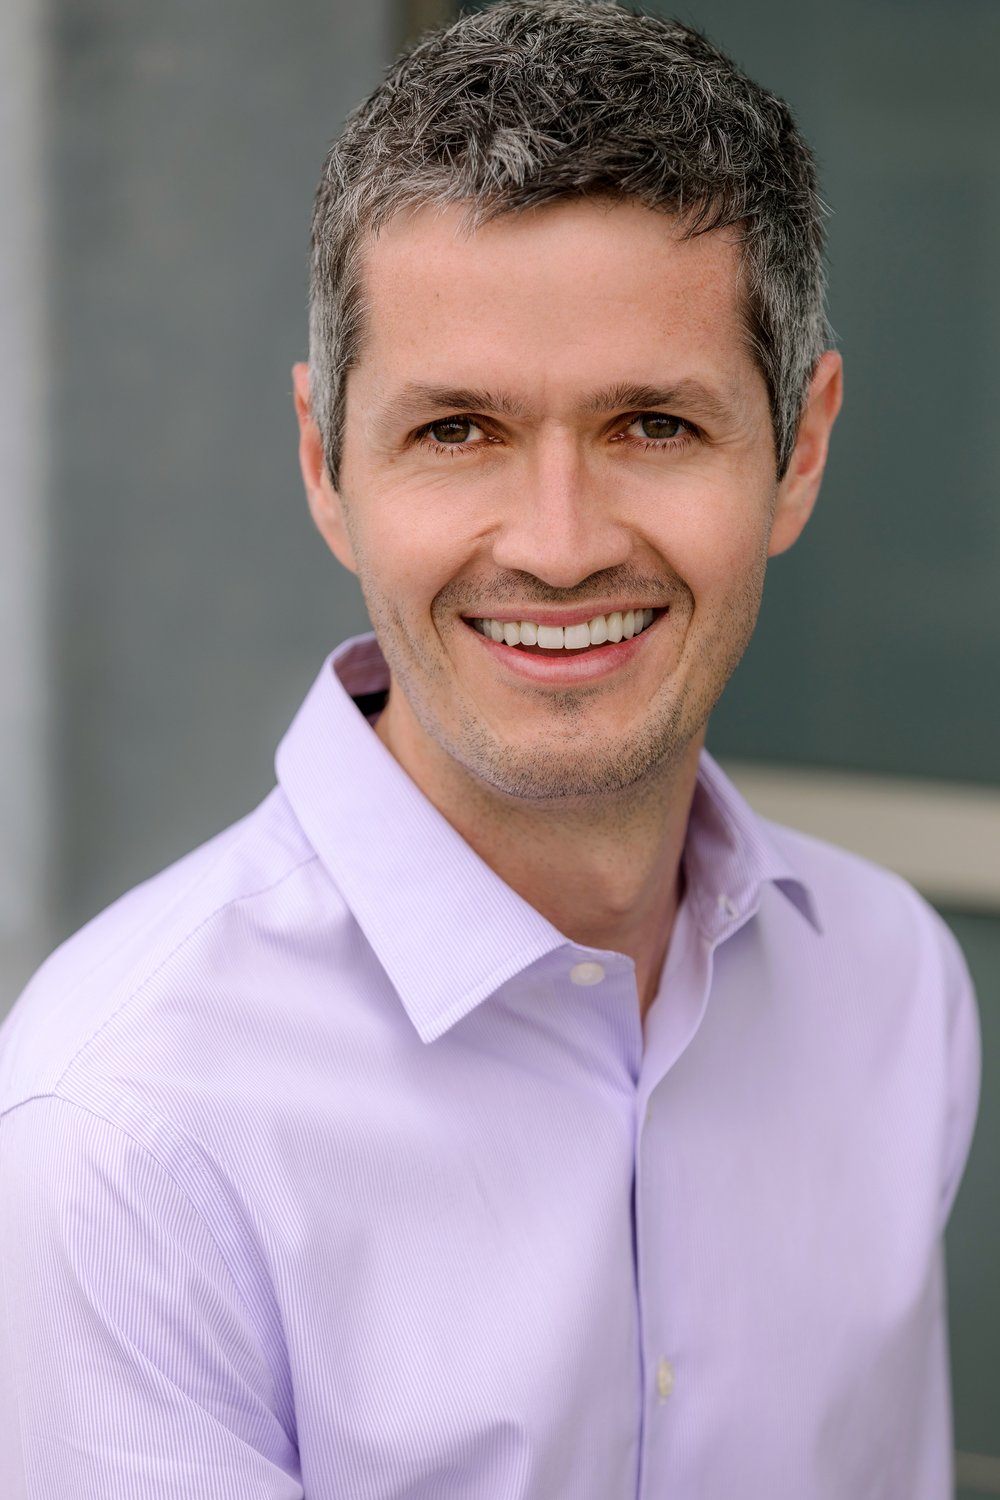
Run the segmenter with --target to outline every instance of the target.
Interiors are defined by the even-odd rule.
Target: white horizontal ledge
[[[763,816],[852,850],[902,875],[929,899],[942,905],[1000,912],[1000,788],[840,772],[727,760],[722,765],[752,807]]]
[[[986,1495],[1000,1495],[1000,1457],[964,1452],[956,1452],[956,1480],[959,1485],[976,1493]]]

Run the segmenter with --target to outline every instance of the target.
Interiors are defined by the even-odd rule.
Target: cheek
[[[452,503],[452,497],[408,490],[405,494],[386,494],[368,499],[363,520],[353,538],[356,550],[361,552],[368,586],[392,602],[400,612],[426,611],[432,600],[467,564],[477,548],[466,506]]]
[[[746,493],[734,495],[730,490],[706,488],[685,505],[674,509],[660,529],[659,550],[693,595],[695,602],[722,599],[736,593],[744,593],[749,582],[762,575],[766,561],[770,524],[770,510],[765,498],[751,504]]]

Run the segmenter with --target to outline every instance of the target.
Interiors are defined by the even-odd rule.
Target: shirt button
[[[672,1366],[668,1360],[661,1358],[658,1365],[656,1378],[657,1392],[661,1402],[665,1401],[672,1394],[674,1387],[674,1374]]]
[[[731,918],[735,918],[738,913],[737,907],[728,895],[724,894],[719,894],[717,898],[717,906],[720,912]]]
[[[575,985],[588,986],[600,983],[605,978],[605,968],[598,962],[581,962],[570,968],[569,975],[570,979]]]

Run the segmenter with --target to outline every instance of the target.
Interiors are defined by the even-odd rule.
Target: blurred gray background
[[[273,748],[330,647],[367,625],[357,589],[312,532],[298,477],[289,367],[305,353],[306,243],[311,198],[326,144],[405,37],[450,11],[446,1],[188,0],[4,0],[0,12],[0,640],[0,1015],[46,950],[118,894],[242,814],[271,787]],[[758,635],[714,719],[709,746],[725,760],[879,776],[878,787],[977,797],[985,828],[1000,808],[1000,441],[995,414],[1000,408],[1000,6],[992,0],[699,1],[661,8],[705,30],[753,76],[787,97],[818,154],[830,217],[831,315],[846,362],[846,400],[819,509],[799,546],[773,566]],[[978,983],[985,1045],[980,1129],[948,1235],[960,1494],[1000,1494],[1000,1105],[1000,848],[995,867],[968,900],[928,885],[963,944]]]

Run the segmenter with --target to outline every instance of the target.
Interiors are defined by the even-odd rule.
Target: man
[[[251,816],[115,905],[51,958],[5,1025],[2,1050],[3,1494],[18,1497],[469,1497],[720,1500],[944,1500],[952,1488],[942,1234],[970,1145],[978,1091],[977,1017],[964,964],[945,927],[906,885],[862,861],[756,818],[702,749],[707,717],[752,634],[768,558],[794,543],[814,504],[841,395],[841,359],[828,348],[813,163],[786,110],[690,30],[601,4],[504,2],[420,43],[351,119],[326,161],[313,222],[311,359],[294,371],[304,484],[319,532],[360,581],[376,632],[334,652],[278,751],[278,787]]]

